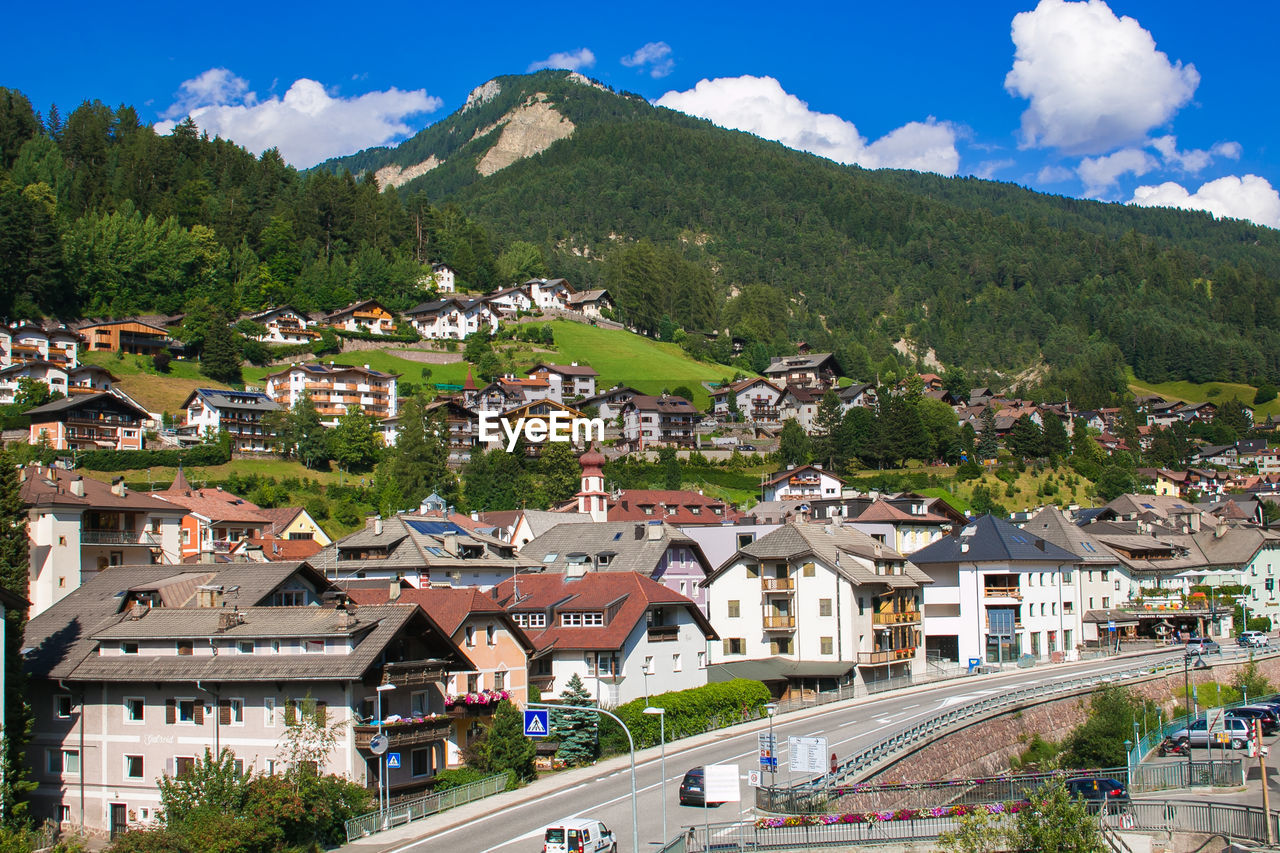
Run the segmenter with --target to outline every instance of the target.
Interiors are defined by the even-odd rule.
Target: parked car
[[[1207,638],[1192,638],[1186,642],[1185,653],[1189,655],[1196,655],[1216,653],[1221,653],[1221,646],[1214,640]]]
[[[1268,643],[1268,639],[1265,633],[1260,631],[1244,631],[1237,639],[1238,646],[1247,647],[1265,647]]]
[[[689,770],[685,775],[679,789],[679,804],[684,805],[718,805],[719,801],[706,802],[705,797],[705,775],[703,767],[696,767]]]
[[[1074,797],[1084,800],[1091,805],[1107,802],[1114,803],[1128,803],[1130,798],[1123,783],[1113,778],[1107,777],[1083,777],[1066,781],[1067,790]]]
[[[1236,717],[1246,720],[1252,727],[1252,721],[1256,719],[1261,722],[1263,735],[1269,735],[1275,733],[1280,727],[1280,717],[1272,707],[1259,704],[1231,709],[1225,712],[1227,717]]]
[[[742,444],[738,446],[740,450],[745,451],[757,451],[757,446],[750,444]]]
[[[575,818],[562,820],[547,826],[544,832],[544,853],[617,853],[617,841],[612,831],[598,820],[592,819]]]
[[[1224,715],[1222,731],[1228,736],[1231,749],[1242,749],[1248,741],[1252,739],[1252,725],[1239,717],[1229,717]],[[1202,718],[1195,721],[1188,727],[1183,728],[1169,735],[1176,741],[1185,737],[1193,747],[1205,747],[1211,744],[1217,745],[1216,741],[1212,740],[1207,730],[1207,720]]]

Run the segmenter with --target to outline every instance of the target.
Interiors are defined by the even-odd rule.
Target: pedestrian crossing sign
[[[549,732],[549,711],[545,709],[525,709],[524,714],[524,733],[525,737],[540,738],[546,737]]]

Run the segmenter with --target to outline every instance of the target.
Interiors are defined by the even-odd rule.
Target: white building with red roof
[[[788,465],[786,469],[775,473],[762,484],[762,501],[808,501],[840,498],[845,481],[826,470],[819,463],[799,466]]]
[[[687,689],[705,684],[709,645],[719,637],[694,601],[641,574],[630,572],[601,572],[575,576],[560,574],[520,574],[499,584],[494,593],[499,603],[531,637],[535,650],[530,666],[530,682],[538,686],[544,696],[559,694],[573,675],[578,675],[589,693],[605,707],[670,691]]]
[[[182,522],[181,553],[183,561],[199,559],[201,554],[227,554],[236,548],[242,540],[262,537],[271,523],[256,504],[219,488],[191,488],[181,468],[168,490],[152,492],[150,496],[187,510]]]

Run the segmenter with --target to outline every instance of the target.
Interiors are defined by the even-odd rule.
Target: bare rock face
[[[477,163],[477,171],[482,175],[487,176],[517,161],[541,152],[555,142],[571,135],[575,128],[574,124],[545,102],[546,95],[540,94],[509,112],[496,124],[504,126],[497,142]]]
[[[481,106],[496,97],[501,91],[501,86],[496,79],[489,81],[473,90],[468,96],[463,108],[464,111],[471,108]]]
[[[427,160],[407,167],[402,167],[396,164],[390,164],[378,170],[375,174],[380,189],[389,186],[398,187],[439,166],[442,162],[435,155],[431,155]]]

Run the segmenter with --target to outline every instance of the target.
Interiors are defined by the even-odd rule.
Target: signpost
[[[827,754],[827,739],[823,737],[799,737],[791,736],[789,740],[790,764],[790,771],[815,775],[820,775],[826,773],[825,762]]]
[[[549,709],[525,709],[524,714],[524,736],[534,738],[546,738],[549,733]]]
[[[778,765],[776,749],[776,741],[772,733],[760,732],[758,737],[759,762],[762,770],[775,772]]]
[[[762,777],[763,771],[759,770],[748,770],[748,783],[750,787],[758,788],[762,786]]]
[[[400,769],[401,765],[400,753],[396,752],[388,752],[386,755],[386,763],[388,769]]]

